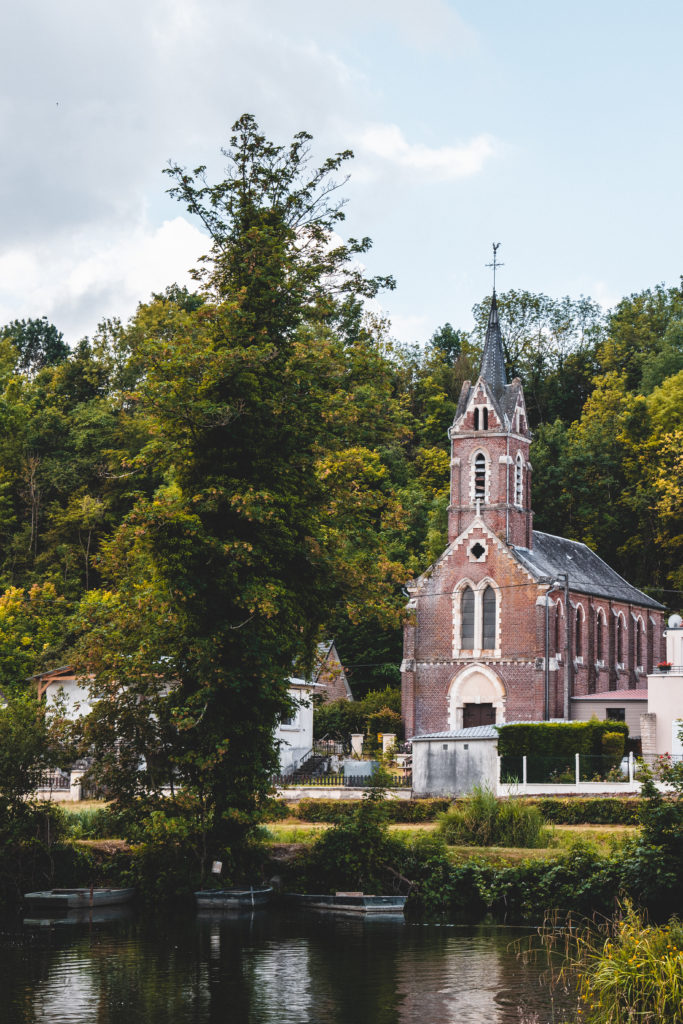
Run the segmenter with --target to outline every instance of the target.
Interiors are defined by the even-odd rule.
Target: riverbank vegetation
[[[631,1024],[635,1020],[655,1024],[681,1024],[683,1020],[683,923],[675,917],[666,925],[654,926],[628,903],[611,918],[601,919],[594,915],[589,919],[553,914],[547,917],[540,931],[541,944],[547,956],[554,986],[575,987],[581,1002],[580,1019],[591,1024]],[[532,942],[530,952],[532,956],[536,945]]]

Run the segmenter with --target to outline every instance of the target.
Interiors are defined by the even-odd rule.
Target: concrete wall
[[[471,739],[465,740],[445,739],[413,740],[413,796],[418,797],[434,797],[463,795],[470,792],[474,786],[487,786],[495,792],[497,781],[497,739]]]
[[[629,728],[629,734],[631,738],[641,738],[641,725],[640,720],[641,716],[647,709],[648,704],[647,700],[634,700],[624,699],[599,701],[594,699],[583,701],[575,698],[571,700],[571,716],[573,721],[589,721],[594,714],[600,721],[607,721],[607,708],[621,707],[625,708],[625,721]]]

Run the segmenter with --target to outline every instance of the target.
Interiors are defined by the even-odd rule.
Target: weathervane
[[[493,262],[485,266],[493,268],[493,289],[494,295],[496,290],[496,271],[497,267],[504,266],[504,264],[497,261],[497,251],[501,243],[492,243],[493,251]]]

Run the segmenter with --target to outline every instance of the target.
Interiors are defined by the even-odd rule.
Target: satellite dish
[[[674,614],[669,617],[668,622],[668,627],[672,629],[676,629],[680,628],[683,624],[683,618],[678,614]]]

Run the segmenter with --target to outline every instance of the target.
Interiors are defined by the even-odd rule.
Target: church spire
[[[495,289],[493,293],[483,354],[480,375],[492,388],[496,397],[500,398],[507,383],[507,379],[501,334],[499,322]]]

